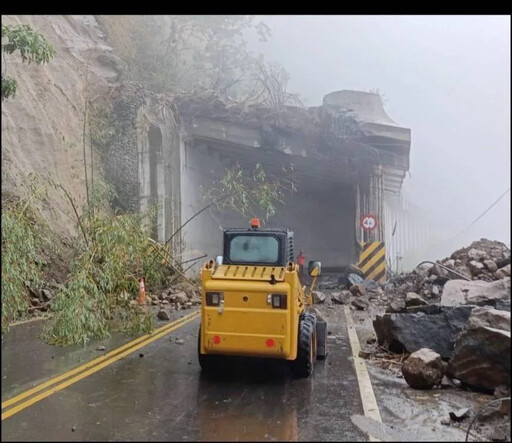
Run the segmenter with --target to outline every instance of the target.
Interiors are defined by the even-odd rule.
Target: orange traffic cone
[[[139,280],[139,296],[137,300],[139,304],[143,304],[145,301],[146,300],[145,285],[144,277],[140,277]]]

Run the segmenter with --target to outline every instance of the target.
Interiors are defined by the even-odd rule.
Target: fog
[[[398,124],[411,129],[410,176],[406,177],[402,191],[405,198],[426,210],[443,229],[439,231],[439,239],[456,237],[452,242],[440,242],[439,257],[482,237],[502,241],[510,246],[510,191],[492,209],[469,229],[462,232],[510,187],[510,16],[260,16],[273,32],[268,42],[249,37],[251,50],[263,53],[268,61],[277,61],[291,74],[287,90],[300,93],[306,106],[320,106],[324,95],[335,90],[352,89],[383,93],[384,106],[389,116]]]

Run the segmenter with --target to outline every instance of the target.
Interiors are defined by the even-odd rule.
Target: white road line
[[[366,365],[364,360],[359,357],[360,345],[349,307],[345,305],[344,309],[349,339],[351,346],[358,383],[364,412],[365,416],[373,419],[379,422],[382,422],[380,414]],[[379,441],[381,440],[369,434],[369,441]]]

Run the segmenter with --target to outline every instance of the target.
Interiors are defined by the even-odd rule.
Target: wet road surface
[[[369,438],[350,421],[351,414],[363,414],[357,379],[354,370],[343,311],[329,311],[328,328],[331,333],[328,343],[328,358],[324,361],[317,361],[313,376],[307,379],[294,379],[285,363],[266,360],[235,360],[227,363],[221,374],[206,376],[202,374],[197,359],[197,333],[200,319],[194,320],[179,329],[2,421],[2,441],[147,440],[155,441],[240,440],[364,441]],[[133,339],[120,336],[84,347],[54,348],[29,339],[40,329],[41,321],[29,325],[20,325],[18,331],[2,342],[2,401],[50,378],[98,356],[97,347],[101,343],[109,350]],[[176,343],[176,339],[183,339],[183,344]]]

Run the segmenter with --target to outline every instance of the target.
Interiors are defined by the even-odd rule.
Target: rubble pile
[[[510,319],[510,251],[503,243],[483,239],[473,242],[469,247],[459,249],[450,256],[427,269],[417,268],[410,273],[398,275],[383,286],[384,293],[389,297],[385,313],[377,314],[372,321],[379,348],[386,348],[393,353],[412,353],[402,366],[402,374],[411,387],[419,388],[428,385],[417,380],[428,379],[431,369],[426,363],[428,359],[414,357],[417,353],[429,351],[438,355],[446,365],[446,375],[468,389],[490,392],[501,386],[510,387],[510,358],[511,354]],[[446,269],[450,269],[467,278],[461,278]]]
[[[415,293],[429,303],[440,302],[447,283],[453,280],[490,282],[507,279],[511,274],[510,266],[511,258],[510,251],[505,244],[498,241],[493,241],[482,238],[469,246],[455,251],[451,256],[435,262],[441,266],[431,265],[428,269],[426,264],[408,273],[401,274],[389,280],[384,286],[384,290],[387,297],[377,297],[376,302],[384,303],[391,300],[387,307],[387,312],[407,312],[406,298],[408,293]],[[486,288],[485,283],[477,285],[481,288]],[[451,288],[453,283],[449,283],[447,288]],[[488,304],[483,302],[475,304]],[[497,283],[496,288],[501,287]]]
[[[182,288],[174,286],[166,289],[160,294],[147,297],[151,305],[158,306],[159,310],[156,317],[161,320],[170,320],[170,311],[174,310],[191,309],[193,306],[201,304],[201,299],[199,291],[186,288]]]

